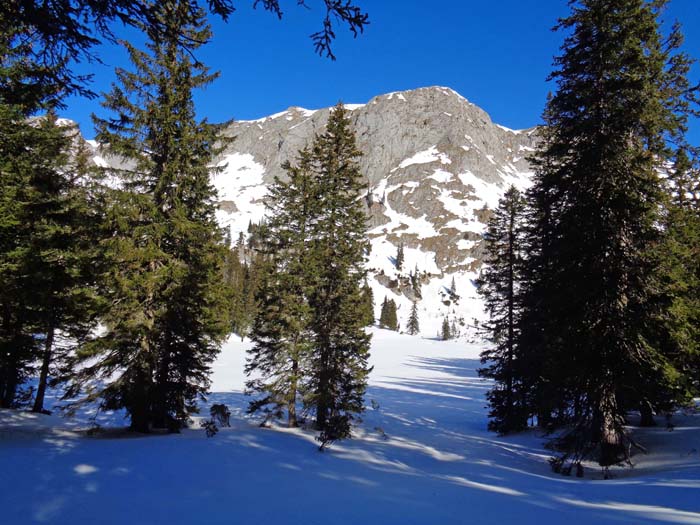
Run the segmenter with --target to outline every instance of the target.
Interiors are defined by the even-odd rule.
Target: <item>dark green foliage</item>
[[[56,376],[54,366],[67,348],[55,345],[57,332],[74,340],[82,339],[94,324],[97,306],[92,279],[96,253],[91,229],[97,218],[89,197],[92,181],[83,153],[70,157],[69,152],[76,131],[71,127],[59,126],[53,113],[44,118],[27,120],[23,108],[0,103],[0,149],[3,153],[0,168],[2,180],[0,197],[0,357],[0,406],[13,406],[18,389],[33,370],[34,363],[40,361],[40,379],[34,406],[34,411],[41,411],[49,374]]]
[[[297,402],[304,394],[302,381],[308,373],[313,337],[310,327],[312,312],[308,299],[314,280],[312,253],[306,247],[312,240],[312,226],[319,216],[318,199],[319,184],[310,169],[311,155],[306,150],[301,152],[297,167],[287,163],[283,166],[288,176],[287,182],[276,178],[270,188],[267,203],[270,218],[264,229],[261,242],[265,271],[256,295],[258,307],[250,336],[255,345],[249,352],[245,374],[255,376],[246,383],[247,394],[261,396],[250,403],[249,412],[264,411],[268,417],[280,418],[286,409],[289,427],[297,426]]]
[[[417,265],[413,272],[409,276],[412,289],[414,296],[418,299],[422,299],[421,283],[421,279],[419,271]]]
[[[404,247],[403,242],[400,242],[398,248],[397,247],[396,263],[396,267],[399,272],[402,271],[404,262]]]
[[[229,288],[230,300],[231,331],[243,338],[249,334],[257,311],[256,295],[258,291],[264,264],[264,258],[256,251],[246,246],[241,239],[234,248],[228,251],[225,264],[224,281]]]
[[[395,301],[391,299],[384,298],[381,309],[379,323],[380,328],[389,329],[389,330],[398,331],[399,327],[397,316],[397,309]]]
[[[440,339],[444,341],[452,339],[453,336],[450,323],[448,317],[444,317],[443,321],[439,335]]]
[[[258,309],[251,336],[255,344],[249,355],[246,372],[255,377],[247,383],[249,392],[260,396],[250,404],[250,411],[264,410],[270,417],[280,417],[287,410],[290,425],[296,425],[296,401],[302,397],[305,408],[316,413],[316,423],[322,448],[332,441],[349,437],[352,422],[363,409],[363,397],[368,373],[369,337],[363,328],[373,321],[371,291],[365,282],[364,260],[367,249],[365,215],[357,197],[364,188],[356,160],[359,155],[344,107],[339,104],[332,112],[325,132],[316,138],[310,149],[301,151],[296,165],[285,165],[289,181],[276,180],[272,186],[268,206],[271,210],[269,223],[265,225],[259,246],[266,268],[258,294]]]
[[[700,170],[697,165],[697,159],[690,158],[684,149],[678,153],[672,172],[669,175],[669,192],[671,196],[664,219],[666,236],[658,249],[658,258],[661,264],[660,285],[667,300],[668,308],[664,313],[663,321],[669,337],[659,343],[665,344],[677,370],[681,375],[678,394],[681,399],[696,397],[700,394]]]
[[[104,294],[110,306],[102,319],[107,332],[81,349],[77,359],[85,363],[76,374],[67,395],[72,395],[97,378],[103,386],[89,391],[85,401],[101,397],[103,410],[125,408],[130,415],[132,428],[146,433],[153,426],[175,430],[185,424],[197,401],[207,391],[209,366],[229,328],[226,287],[221,286],[226,247],[215,219],[215,192],[209,183],[210,160],[215,153],[216,129],[195,119],[191,90],[209,83],[213,78],[201,63],[193,63],[190,53],[179,46],[177,35],[184,35],[192,42],[207,42],[210,30],[202,23],[203,12],[192,21],[186,1],[170,0],[158,3],[157,15],[170,38],[163,38],[145,26],[150,39],[146,53],[126,43],[136,72],[118,71],[119,87],[115,85],[103,104],[118,115],[111,120],[98,120],[99,140],[110,145],[111,152],[123,158],[125,168],[113,172],[122,180],[120,187],[109,192],[103,247],[111,263],[104,275]]]
[[[312,163],[311,167],[317,179],[319,214],[311,233],[312,241],[314,284],[308,298],[312,311],[311,328],[314,333],[314,352],[311,365],[309,403],[315,408],[317,427],[322,431],[319,438],[323,445],[349,436],[352,422],[364,408],[363,400],[369,368],[368,364],[370,339],[364,328],[366,319],[363,315],[361,285],[365,277],[364,261],[368,249],[366,217],[358,196],[365,188],[357,160],[361,154],[357,147],[348,116],[342,104],[338,104],[331,113],[325,132],[316,138],[311,151]]]
[[[511,186],[504,195],[488,224],[486,235],[486,256],[481,274],[477,282],[477,290],[484,300],[489,319],[482,327],[491,345],[481,353],[481,360],[486,366],[479,370],[479,375],[494,380],[495,384],[487,395],[490,407],[489,429],[501,433],[523,430],[527,425],[526,396],[527,381],[525,377],[528,371],[523,369],[524,360],[519,346],[522,305],[521,299],[524,264],[524,217],[525,201],[517,189]]]
[[[410,335],[417,335],[420,331],[418,312],[417,304],[414,300],[412,307],[410,315],[407,326],[407,330]]]
[[[593,454],[603,466],[627,459],[630,442],[623,425],[626,413],[644,402],[656,407],[671,397],[676,375],[668,357],[656,343],[661,339],[663,302],[655,283],[660,270],[654,251],[661,239],[659,212],[664,204],[664,191],[657,171],[671,156],[670,141],[681,140],[694,92],[687,83],[688,59],[676,51],[682,39],[676,26],[668,39],[660,36],[658,16],[664,1],[626,0],[583,0],[572,3],[573,13],[558,24],[568,34],[552,75],[559,89],[548,102],[540,147],[535,159],[537,176],[530,197],[532,203],[529,272],[524,298],[522,347],[533,364],[540,363],[538,384],[533,387],[534,410],[541,425],[568,425],[568,430],[553,445],[563,453],[553,464],[558,470]]]
[[[88,155],[84,143],[78,141],[77,152],[46,178],[30,183],[34,191],[33,201],[28,208],[32,229],[24,263],[24,272],[31,278],[24,290],[31,305],[37,332],[42,334],[41,365],[38,385],[33,407],[36,412],[42,411],[45,393],[50,375],[55,378],[62,373],[60,369],[73,346],[85,340],[96,325],[102,302],[96,293],[96,271],[104,263],[97,245],[97,232],[93,226],[101,220],[95,189],[96,181],[88,166]],[[77,135],[76,130],[63,128],[59,132],[66,136],[62,150],[67,151],[71,143],[70,139]],[[49,126],[53,118],[49,115]]]
[[[374,325],[375,321],[374,312],[374,298],[372,289],[369,285],[365,279],[365,281],[361,291],[362,301],[362,310],[363,326],[370,326]]]
[[[204,420],[201,424],[205,431],[207,437],[212,437],[216,435],[221,427],[230,427],[230,419],[231,413],[228,407],[224,404],[213,404],[210,409],[210,419]]]
[[[31,276],[25,272],[32,240],[33,222],[37,220],[31,209],[39,196],[36,186],[41,179],[51,179],[55,174],[63,143],[53,122],[46,121],[31,125],[24,120],[25,116],[19,107],[0,104],[0,149],[4,153],[0,160],[0,173],[3,179],[0,188],[0,407],[14,406],[18,389],[33,371],[33,365],[38,355],[39,342],[33,336],[37,328],[31,301],[28,295]]]

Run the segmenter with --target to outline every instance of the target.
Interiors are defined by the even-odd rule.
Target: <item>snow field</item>
[[[211,403],[225,402],[233,409],[232,425],[209,440],[200,429],[186,430],[178,435],[132,436],[114,427],[125,423],[118,414],[106,415],[101,422],[112,427],[92,438],[79,431],[90,426],[90,410],[69,419],[7,411],[0,411],[0,522],[6,525],[41,523],[72,524],[276,524],[484,524],[700,524],[700,458],[697,451],[700,434],[699,415],[680,416],[672,433],[661,427],[638,433],[636,437],[653,451],[647,456],[637,456],[634,469],[616,470],[616,479],[602,481],[597,467],[587,468],[585,480],[551,474],[541,436],[534,432],[503,438],[486,431],[485,393],[490,385],[477,377],[479,345],[435,341],[374,329],[369,387],[366,396],[366,411],[353,439],[335,444],[322,454],[311,430],[258,427],[259,418],[246,417],[243,367],[248,341],[230,340],[214,365]]]

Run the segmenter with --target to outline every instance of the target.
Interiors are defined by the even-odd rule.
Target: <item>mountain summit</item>
[[[385,295],[396,300],[401,326],[405,327],[413,300],[418,300],[422,333],[435,336],[445,317],[449,317],[463,335],[473,319],[482,317],[481,304],[475,293],[473,282],[481,265],[481,238],[490,213],[507,187],[512,184],[521,189],[530,185],[530,167],[527,158],[536,145],[536,129],[511,130],[492,122],[488,114],[453,90],[445,87],[429,87],[377,96],[365,104],[348,104],[362,157],[360,167],[367,178],[368,192],[363,196],[369,219],[372,249],[368,263],[377,312]],[[225,169],[213,178],[220,199],[219,222],[230,229],[234,240],[252,224],[263,220],[267,185],[276,176],[285,177],[280,165],[287,160],[294,161],[298,151],[311,143],[314,135],[324,130],[331,108],[312,110],[291,106],[285,111],[257,120],[232,122],[223,129],[222,135],[235,138],[216,162]],[[418,298],[409,280],[409,273],[418,269],[421,292]],[[396,257],[399,246],[403,246],[404,260],[401,268],[397,268]],[[111,161],[97,156],[97,164]]]

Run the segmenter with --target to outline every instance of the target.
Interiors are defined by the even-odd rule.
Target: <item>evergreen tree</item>
[[[84,335],[94,320],[94,305],[90,276],[94,252],[89,230],[95,219],[88,201],[91,182],[82,159],[69,155],[75,129],[59,124],[52,109],[57,95],[50,79],[55,72],[38,61],[30,39],[21,39],[23,27],[4,20],[0,24],[0,175],[2,181],[0,188],[0,407],[15,406],[21,386],[34,371],[34,363],[41,362],[40,377],[34,410],[43,410],[43,399],[56,348],[54,334],[60,331],[75,339]],[[47,110],[47,114],[39,119],[31,116]]]
[[[359,196],[364,188],[357,160],[360,155],[346,110],[342,104],[338,104],[331,113],[325,132],[315,139],[311,153],[311,168],[317,180],[319,215],[313,225],[311,249],[314,286],[310,293],[309,302],[312,309],[311,328],[314,334],[314,350],[310,374],[310,392],[306,402],[314,407],[322,445],[349,436],[352,422],[363,409],[363,397],[367,381],[370,337],[364,330],[366,320],[363,315],[361,285],[365,277],[364,261],[368,248],[366,218]]]
[[[261,396],[250,403],[249,412],[262,410],[270,417],[280,418],[286,409],[289,427],[297,426],[297,402],[303,394],[303,381],[307,374],[313,340],[310,325],[312,312],[308,302],[309,292],[314,283],[314,275],[309,271],[312,266],[306,244],[311,242],[312,224],[318,219],[318,182],[310,171],[310,153],[306,150],[301,152],[298,166],[282,165],[288,176],[288,182],[275,177],[266,203],[270,218],[264,230],[262,248],[265,258],[266,270],[257,294],[258,306],[250,337],[255,344],[249,353],[245,374],[253,377],[247,381],[247,393]]]
[[[404,259],[404,246],[402,241],[401,240],[397,249],[396,263],[396,267],[399,272],[402,271],[403,267]]]
[[[452,337],[451,329],[450,324],[448,317],[445,317],[442,324],[440,333],[439,335],[441,340],[446,341],[446,340],[450,340]]]
[[[393,299],[387,299],[385,296],[380,315],[379,324],[380,328],[389,329],[389,330],[398,331],[399,327],[398,323],[396,303]]]
[[[480,277],[477,282],[477,290],[484,300],[489,319],[482,327],[492,345],[481,353],[481,362],[487,365],[479,370],[479,375],[494,380],[495,384],[487,395],[490,407],[489,429],[501,433],[523,430],[527,425],[527,420],[524,372],[521,368],[519,341],[522,307],[521,294],[524,253],[524,217],[525,201],[518,190],[511,186],[504,195],[488,224],[486,235],[486,256]]]
[[[453,298],[457,296],[456,285],[454,277],[453,277],[451,281],[450,290],[450,294]]]
[[[697,165],[697,159],[691,159],[685,150],[681,150],[677,155],[673,168],[669,174],[669,203],[664,219],[666,236],[659,245],[657,257],[661,264],[660,285],[669,306],[662,317],[669,337],[659,343],[667,348],[666,353],[671,356],[681,377],[678,394],[681,401],[696,397],[700,391],[700,170]],[[642,411],[642,424],[653,424],[650,411]]]
[[[417,335],[420,331],[418,313],[417,304],[414,300],[412,307],[410,315],[407,326],[408,333],[411,335]]]
[[[92,227],[101,220],[95,190],[95,181],[89,168],[86,146],[81,141],[73,158],[68,159],[68,151],[76,129],[62,128],[58,130],[65,138],[60,156],[66,158],[57,169],[44,173],[46,178],[37,177],[32,183],[33,200],[28,206],[32,229],[23,267],[30,280],[25,291],[32,308],[37,331],[42,335],[39,378],[32,411],[41,412],[44,408],[44,399],[50,375],[56,379],[66,371],[62,369],[69,352],[75,344],[84,341],[96,325],[101,305],[95,288],[96,269],[103,265],[97,245],[96,230]],[[55,125],[55,117],[49,113],[47,126]]]
[[[543,353],[541,376],[553,385],[543,417],[554,417],[559,424],[570,423],[569,430],[555,444],[563,454],[552,463],[556,469],[595,453],[602,466],[626,459],[630,443],[624,428],[625,414],[639,402],[641,391],[668,392],[672,375],[667,358],[653,346],[660,304],[653,283],[658,270],[651,249],[659,242],[659,211],[664,200],[658,170],[670,156],[668,140],[681,136],[685,126],[689,101],[694,96],[685,77],[690,61],[676,51],[682,39],[676,26],[668,39],[660,36],[658,16],[665,1],[627,0],[582,0],[572,3],[573,12],[558,25],[569,32],[552,75],[559,89],[547,104],[542,140],[536,159],[536,177],[532,197],[535,221],[540,225],[533,273],[539,281],[527,286],[525,318],[536,320],[535,326],[547,327],[546,336],[525,337],[526,344],[539,343],[526,353]]]
[[[207,391],[209,367],[228,331],[226,288],[221,285],[226,248],[215,220],[215,191],[209,182],[211,157],[216,153],[216,127],[195,120],[192,90],[211,82],[214,78],[201,63],[192,61],[191,50],[211,37],[200,10],[192,15],[188,1],[166,0],[153,9],[165,33],[143,27],[149,38],[148,51],[140,51],[125,42],[136,72],[117,71],[120,86],[115,85],[103,104],[118,115],[111,120],[97,120],[100,141],[109,144],[112,153],[128,160],[119,172],[120,187],[112,192],[106,224],[105,248],[112,262],[105,276],[105,293],[110,307],[103,320],[107,332],[82,349],[77,359],[84,362],[66,395],[73,395],[87,382],[102,378],[104,386],[91,390],[85,400],[102,397],[102,409],[127,409],[133,429],[146,433],[153,426],[176,430],[185,423],[196,402]],[[185,35],[191,43],[189,49],[181,48],[177,35]]]
[[[34,290],[29,270],[32,255],[30,250],[35,229],[34,224],[41,221],[37,204],[43,199],[38,185],[44,181],[55,181],[57,177],[58,160],[61,156],[64,143],[56,126],[48,120],[32,125],[26,122],[26,116],[20,106],[0,104],[0,147],[4,154],[0,160],[0,169],[2,180],[0,187],[0,325],[0,407],[7,408],[15,405],[19,388],[34,371],[34,363],[39,356],[40,348],[34,334],[39,332],[39,321],[36,317],[30,290]]]
[[[417,299],[422,299],[421,281],[420,274],[417,265],[414,270],[410,277],[411,285],[413,293]]]
[[[375,321],[374,312],[374,298],[372,289],[368,283],[366,279],[362,288],[362,300],[363,322],[364,326],[370,326],[374,325]]]

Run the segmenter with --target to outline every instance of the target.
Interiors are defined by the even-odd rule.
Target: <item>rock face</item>
[[[407,320],[414,295],[401,284],[411,271],[419,270],[423,290],[419,304],[424,312],[420,327],[429,335],[434,335],[444,316],[464,321],[465,325],[482,311],[471,281],[477,276],[482,254],[481,238],[489,212],[509,185],[524,188],[529,184],[530,170],[527,157],[536,145],[536,129],[513,131],[493,123],[487,113],[449,88],[430,87],[378,96],[363,105],[347,105],[363,157],[360,162],[370,188],[364,198],[368,211],[372,249],[368,263],[377,309],[385,295],[395,294],[401,320]],[[216,162],[224,169],[213,178],[220,197],[219,221],[231,229],[233,239],[251,223],[263,219],[267,185],[276,176],[285,177],[280,165],[287,160],[294,161],[298,151],[311,143],[315,134],[323,131],[331,108],[312,110],[293,107],[281,113],[253,121],[234,122],[224,129],[223,135],[235,138]],[[398,244],[404,244],[405,262],[401,271],[394,266]],[[454,277],[458,291],[457,298],[447,292]]]

